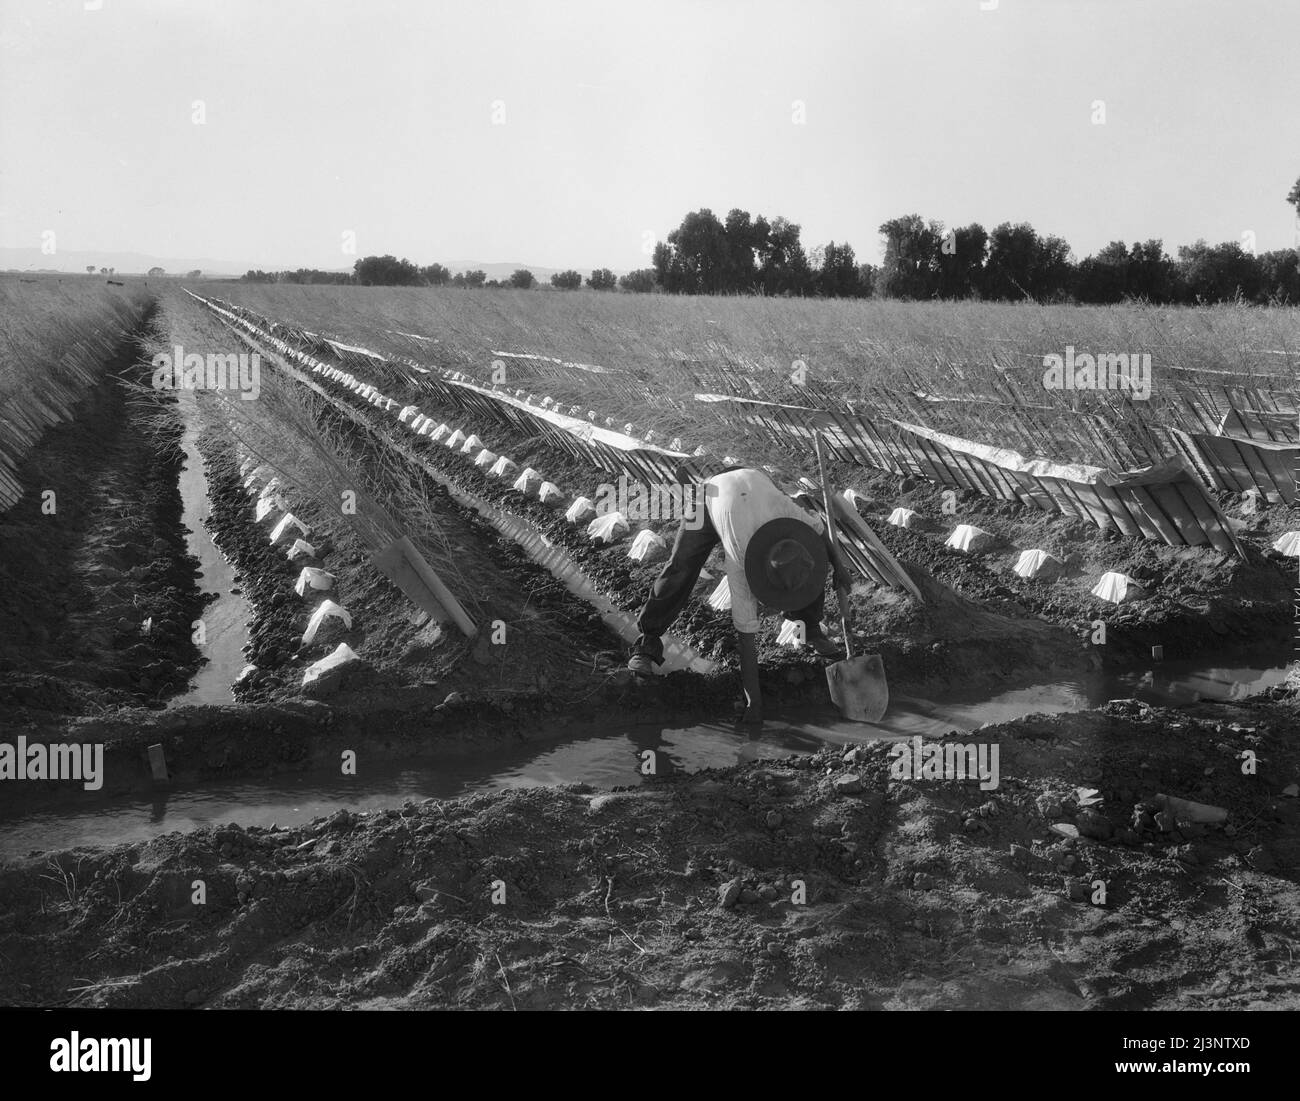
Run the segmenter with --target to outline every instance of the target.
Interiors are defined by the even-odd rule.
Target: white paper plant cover
[[[296,527],[303,537],[310,534],[310,529],[290,513],[286,513],[280,520],[272,531],[270,541],[272,545],[278,543],[288,533],[292,534],[290,529]]]
[[[572,502],[566,512],[566,520],[573,524],[587,523],[595,514],[595,506],[591,499],[585,496],[581,496]]]
[[[800,648],[804,645],[803,628],[803,622],[787,620],[783,624],[779,632],[777,640],[778,645],[794,648]]]
[[[255,507],[255,521],[260,523],[279,507],[283,505],[276,496],[269,498],[260,498]]]
[[[1140,599],[1146,595],[1140,584],[1126,574],[1111,571],[1103,574],[1097,584],[1091,591],[1093,595],[1116,604],[1132,600]]]
[[[464,434],[458,428],[446,439],[446,446],[453,451],[459,448],[466,438]]]
[[[1300,531],[1290,531],[1282,534],[1274,544],[1273,548],[1284,555],[1294,557],[1300,557]]]
[[[615,511],[598,516],[590,522],[587,528],[587,536],[591,541],[612,544],[629,531],[629,524],[623,515],[619,512]]]
[[[913,527],[919,515],[913,510],[902,507],[896,507],[891,513],[888,519],[888,523],[894,526],[905,528],[909,528]]]
[[[409,426],[413,432],[418,433],[425,424],[428,423],[428,419],[423,413],[417,413],[410,419]]]
[[[418,412],[417,407],[411,405],[403,407],[399,413],[398,418],[400,422],[404,423]]]
[[[459,449],[461,453],[468,455],[475,454],[484,449],[483,441],[475,434],[471,434],[463,443]]]
[[[530,467],[523,470],[513,484],[513,488],[521,493],[530,494],[539,488],[543,480],[541,475],[534,469]]]
[[[303,682],[304,686],[316,680],[322,675],[339,666],[358,660],[358,655],[345,643],[341,643],[330,654],[309,666],[304,672]]]
[[[277,491],[281,484],[278,477],[272,477],[263,487],[260,491],[259,496],[264,498],[269,496]]]
[[[334,576],[326,571],[311,567],[303,567],[295,585],[295,592],[300,596],[304,596],[309,588],[318,591],[328,591],[332,589],[336,580]]]
[[[301,557],[316,557],[315,547],[301,539],[297,539],[290,548],[287,553],[287,557],[292,560]]]
[[[635,428],[633,424],[629,422],[624,425],[624,433],[630,436],[635,435]]]
[[[485,448],[478,452],[474,460],[474,466],[481,468],[490,468],[497,460],[499,456]]]
[[[313,642],[320,627],[326,618],[337,618],[341,620],[346,628],[350,629],[352,625],[351,615],[341,606],[331,600],[326,599],[317,607],[310,620],[302,640],[303,644],[309,644]]]
[[[442,423],[428,435],[433,442],[440,442],[446,438],[451,430],[447,424]]]
[[[731,594],[728,579],[725,575],[707,599],[708,605],[717,611],[724,611],[731,608]]]
[[[659,535],[648,529],[639,532],[634,539],[628,551],[628,557],[634,561],[643,562],[653,561],[667,553],[667,544]]]
[[[972,525],[963,524],[956,527],[946,541],[946,546],[969,553],[982,550],[992,542],[994,537],[990,533]]]
[[[1045,573],[1050,575],[1055,567],[1061,566],[1060,560],[1040,549],[1029,549],[1022,552],[1014,568],[1014,572],[1021,577],[1031,579]]]
[[[551,482],[547,481],[543,481],[537,490],[538,498],[541,502],[546,503],[554,502],[558,504],[564,500],[564,495],[562,490],[558,486]]]
[[[860,511],[863,504],[869,504],[869,499],[851,488],[845,490],[843,496],[855,510]]]
[[[505,478],[511,475],[518,465],[504,455],[497,458],[491,469],[490,473],[495,476],[501,478]]]

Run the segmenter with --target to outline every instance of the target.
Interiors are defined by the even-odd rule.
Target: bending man
[[[646,674],[663,661],[662,636],[682,611],[713,548],[722,543],[746,701],[744,722],[761,721],[761,701],[758,677],[757,641],[759,602],[783,612],[787,620],[803,622],[805,643],[822,656],[835,657],[842,653],[823,632],[821,625],[828,561],[825,526],[820,517],[804,509],[776,486],[765,471],[748,468],[733,468],[703,480],[704,501],[696,516],[682,519],[669,560],[655,582],[638,620],[639,635],[628,667],[637,674]],[[679,468],[678,479],[687,482],[686,468]]]

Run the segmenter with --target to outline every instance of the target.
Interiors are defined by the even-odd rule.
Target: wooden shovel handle
[[[830,495],[829,486],[826,475],[823,456],[821,432],[814,432],[814,439],[819,471],[826,522],[828,526],[828,546],[833,570],[838,575],[842,575],[845,571]],[[842,587],[837,584],[835,589],[840,611],[840,617],[847,660],[853,657],[849,614],[849,593],[847,587]]]

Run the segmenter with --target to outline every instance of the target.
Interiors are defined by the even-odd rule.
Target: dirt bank
[[[598,794],[577,785],[421,803],[367,815],[340,812],[297,829],[214,828],[101,851],[74,851],[16,863],[0,871],[0,986],[5,1004],[188,1007],[328,1007],[1113,1008],[1300,1008],[1292,950],[1300,931],[1300,838],[1298,685],[1272,699],[1170,712],[1128,702],[1073,716],[1036,717],[979,730],[975,740],[999,747],[999,784],[893,779],[888,747],[876,745],[659,780],[632,791]],[[1162,793],[1226,807],[1221,826],[1188,825],[1159,812]],[[1256,775],[1242,774],[1247,751],[1259,762]]]
[[[25,460],[20,479],[31,489],[14,507],[0,514],[0,705],[9,715],[26,708],[72,712],[143,703],[155,705],[185,685],[200,656],[191,639],[191,626],[204,607],[195,583],[197,563],[186,551],[178,479],[183,457],[179,445],[182,429],[179,417],[159,420],[158,407],[133,401],[122,384],[148,384],[150,370],[138,341],[150,327],[152,310],[138,331],[121,344],[102,381],[78,404],[76,420],[52,428]]]

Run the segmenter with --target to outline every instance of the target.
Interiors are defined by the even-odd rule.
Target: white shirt
[[[742,469],[714,476],[705,482],[706,506],[710,520],[719,535],[725,556],[725,570],[729,584],[733,622],[738,632],[752,634],[759,630],[758,603],[749,586],[744,569],[745,556],[750,540],[756,531],[771,520],[786,517],[799,519],[820,535],[823,526],[821,518],[808,512],[775,486],[764,472],[751,469]]]

